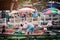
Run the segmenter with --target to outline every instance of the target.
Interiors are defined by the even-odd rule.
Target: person
[[[37,20],[38,14],[34,11],[32,14],[32,16],[34,21]]]
[[[23,24],[24,23],[20,23],[19,30],[18,31],[22,32]]]
[[[2,14],[0,12],[0,18],[2,18]]]
[[[24,13],[21,14],[22,20],[23,21],[27,20],[26,19],[26,14]]]
[[[47,31],[47,27],[45,27],[43,29],[45,33]]]
[[[5,21],[9,22],[9,19],[10,17],[8,13],[6,13],[5,17],[7,20]]]
[[[38,27],[42,28],[43,22],[43,20],[40,20],[38,23]]]
[[[2,34],[6,32],[5,27],[3,24],[2,30]]]
[[[22,32],[22,30],[23,24],[20,24],[20,28],[19,26],[18,32]]]
[[[52,25],[56,25],[54,23],[56,22],[52,21]]]
[[[51,27],[53,25],[51,20],[49,20],[47,24],[48,27]]]
[[[24,29],[27,29],[27,23],[25,22],[23,26]]]
[[[31,23],[27,23],[27,34],[31,34],[29,33],[33,34],[34,32],[34,25]]]

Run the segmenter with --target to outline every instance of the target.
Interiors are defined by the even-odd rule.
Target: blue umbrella
[[[46,9],[49,10],[56,10],[57,12],[57,8],[52,8],[54,7]]]
[[[49,10],[50,10],[53,11],[51,10],[58,11],[57,8],[52,8],[54,7],[50,8],[49,8],[42,10],[43,13]]]

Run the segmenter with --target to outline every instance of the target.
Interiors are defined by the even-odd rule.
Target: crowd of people
[[[25,30],[26,33],[24,34],[31,34],[31,35],[35,33],[35,31],[37,31],[41,29],[44,30],[41,32],[45,31],[44,32],[49,30],[46,28],[51,27],[52,27],[52,22],[50,21],[45,25],[41,24],[44,22],[40,21],[40,23],[38,22],[35,23],[34,21],[34,23],[25,21],[25,22],[20,24],[20,26],[18,30],[20,30],[17,32],[21,31],[22,33],[22,30]],[[37,35],[38,35],[38,34],[37,33]]]
[[[1,19],[2,17],[6,19],[7,19],[6,22],[7,26],[12,25],[12,28],[18,29],[15,31],[20,32],[18,31],[22,32],[23,28],[25,30],[26,34],[34,34],[35,30],[39,29],[38,30],[40,29],[38,28],[43,28],[44,31],[47,31],[47,28],[52,26],[52,21],[51,20],[47,22],[44,22],[44,20],[41,20],[37,21],[37,18],[40,17],[40,13],[36,10],[36,11],[29,13],[26,12],[26,13],[21,12],[23,13],[15,13],[11,15],[7,14],[9,13],[4,13],[3,11],[2,16],[3,17],[0,16]],[[14,18],[15,17],[16,19],[18,17],[22,19],[22,21],[14,25],[10,24],[10,18]],[[28,18],[30,17],[33,18],[33,21],[28,22],[27,19]],[[1,33],[5,32],[5,27],[3,27],[3,32]],[[13,16],[13,15],[14,15],[15,16]],[[17,20],[18,20],[19,19],[17,19]],[[35,21],[36,21],[36,22],[35,23]],[[33,23],[32,24],[32,22],[33,22]]]

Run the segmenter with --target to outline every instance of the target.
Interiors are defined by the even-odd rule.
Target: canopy
[[[57,11],[51,10],[49,10],[44,13],[48,14],[57,14]]]
[[[57,11],[52,10],[52,14],[57,14]]]
[[[20,12],[24,12],[35,11],[35,9],[29,8],[23,8],[19,9]]]
[[[42,12],[46,14],[57,14],[58,10],[57,8],[46,8],[48,9],[44,9]]]
[[[45,12],[49,10],[53,10],[58,11],[58,9],[56,8],[51,7],[53,8],[48,8],[41,11],[44,12]]]
[[[49,8],[45,10],[56,10],[57,11],[59,9],[55,8],[51,7],[53,8]]]
[[[19,13],[19,11],[15,10],[13,10],[13,11],[9,13],[9,15],[17,13]]]

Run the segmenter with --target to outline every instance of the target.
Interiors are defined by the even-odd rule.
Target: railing
[[[6,20],[7,19],[4,18],[0,19],[0,25],[6,25]]]
[[[22,18],[10,18],[10,23],[18,23],[22,22]],[[27,17],[25,21],[25,17],[23,21],[31,22],[35,21],[33,20],[35,18],[30,17],[30,18]],[[41,20],[40,19],[39,17],[34,20],[37,21]]]

